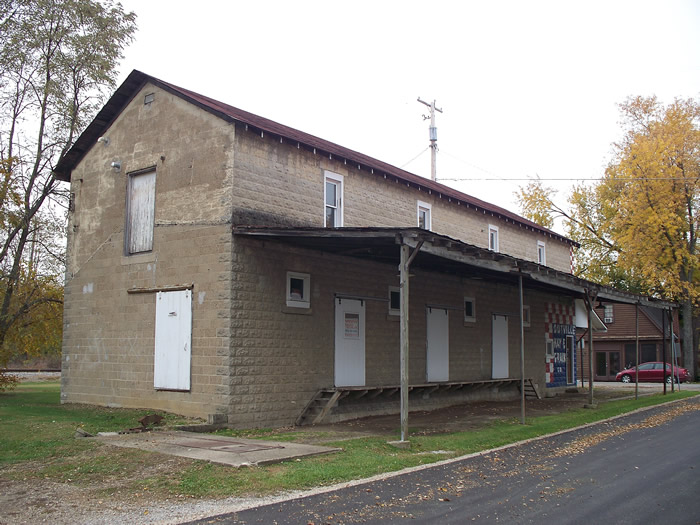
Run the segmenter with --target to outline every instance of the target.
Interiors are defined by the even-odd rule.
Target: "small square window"
[[[523,324],[524,327],[529,327],[531,323],[530,310],[530,306],[528,305],[524,305],[523,308],[522,316]]]
[[[499,251],[499,231],[498,227],[493,225],[489,225],[489,237],[488,242],[489,250],[497,252]]]
[[[551,339],[547,339],[546,342],[546,355],[549,359],[554,357],[554,347],[553,342]]]
[[[286,305],[290,307],[306,308],[310,308],[310,275],[308,274],[293,272],[287,272],[286,297]]]
[[[431,230],[431,204],[420,201],[417,201],[417,217],[418,227],[427,230]]]
[[[389,287],[389,315],[400,315],[400,289],[397,287]]]
[[[475,299],[472,297],[464,297],[464,322],[476,322],[475,303]]]

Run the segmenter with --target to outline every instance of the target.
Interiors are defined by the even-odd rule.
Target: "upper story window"
[[[431,204],[419,201],[417,203],[417,219],[418,227],[427,230],[431,230]]]
[[[613,305],[611,304],[609,305],[605,305],[604,308],[604,322],[606,323],[610,323],[614,322],[614,318]]]
[[[529,327],[531,323],[531,317],[530,306],[528,305],[523,305],[522,316],[523,327]]]
[[[542,265],[546,265],[546,250],[545,243],[542,241],[538,241],[537,244],[537,260],[538,264]]]
[[[127,254],[134,254],[148,252],[153,249],[153,239],[155,208],[155,193],[156,171],[152,168],[128,174],[126,225],[125,245]]]
[[[499,230],[498,226],[489,225],[489,235],[488,244],[489,250],[499,252]]]
[[[343,226],[343,176],[327,171],[326,170],[324,184],[324,200],[325,204],[324,221],[324,227],[335,228]]]

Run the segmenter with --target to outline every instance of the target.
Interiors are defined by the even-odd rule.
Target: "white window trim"
[[[500,252],[499,246],[500,242],[499,237],[499,227],[494,225],[489,224],[488,229],[488,237],[487,241],[488,249],[496,252]],[[495,234],[495,245],[493,248],[491,245],[491,235],[493,231]]]
[[[529,305],[523,305],[523,326],[526,327],[530,327],[531,323],[531,310]]]
[[[474,297],[465,296],[464,299],[464,303],[468,302],[468,301],[472,303],[472,316],[467,316],[466,312],[466,308],[464,308],[464,321],[466,322],[475,323],[476,321],[476,302]]]
[[[537,241],[537,260],[538,264],[545,266],[546,266],[546,246],[545,242],[541,241]],[[540,252],[542,255],[541,260],[540,257]]]
[[[286,274],[286,304],[288,307],[303,308],[310,308],[310,274],[288,271]],[[291,278],[299,279],[303,281],[305,296],[303,299],[293,298],[291,295]]]
[[[427,219],[426,224],[425,230],[432,230],[432,208],[431,204],[419,200],[417,203],[417,224],[420,228],[420,215],[421,209],[425,210]]]
[[[614,308],[612,304],[607,304],[609,305],[604,305],[604,323],[608,324],[614,322]],[[608,313],[609,311],[610,315],[608,317]]]
[[[396,316],[400,315],[400,308],[396,309],[392,308],[391,303],[391,298],[392,292],[395,293],[399,293],[400,295],[400,288],[391,286],[389,288],[388,294],[389,300],[388,311],[389,315],[394,315]]]
[[[344,188],[344,177],[339,174],[325,170],[323,184],[324,191],[323,200],[323,219],[324,227],[342,227],[344,223],[343,196]],[[331,181],[337,184],[338,189],[337,200],[337,211],[336,220],[337,224],[333,225],[327,225],[326,222],[326,182]]]

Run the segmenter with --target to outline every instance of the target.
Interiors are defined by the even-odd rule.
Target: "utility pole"
[[[430,116],[423,115],[424,120],[430,119],[431,122],[429,130],[431,154],[431,180],[436,181],[436,164],[437,142],[437,129],[435,125],[435,111],[442,113],[442,109],[436,108],[434,99],[432,103],[428,103],[422,100],[418,97],[417,101],[429,107],[430,109]]]

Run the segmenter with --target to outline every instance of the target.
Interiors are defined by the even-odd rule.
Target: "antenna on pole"
[[[430,116],[423,115],[424,120],[431,119],[429,131],[431,154],[431,180],[436,181],[436,164],[437,142],[437,129],[435,125],[435,111],[442,113],[442,109],[436,108],[434,99],[432,103],[428,103],[422,100],[418,97],[417,101],[429,107],[430,109]]]

